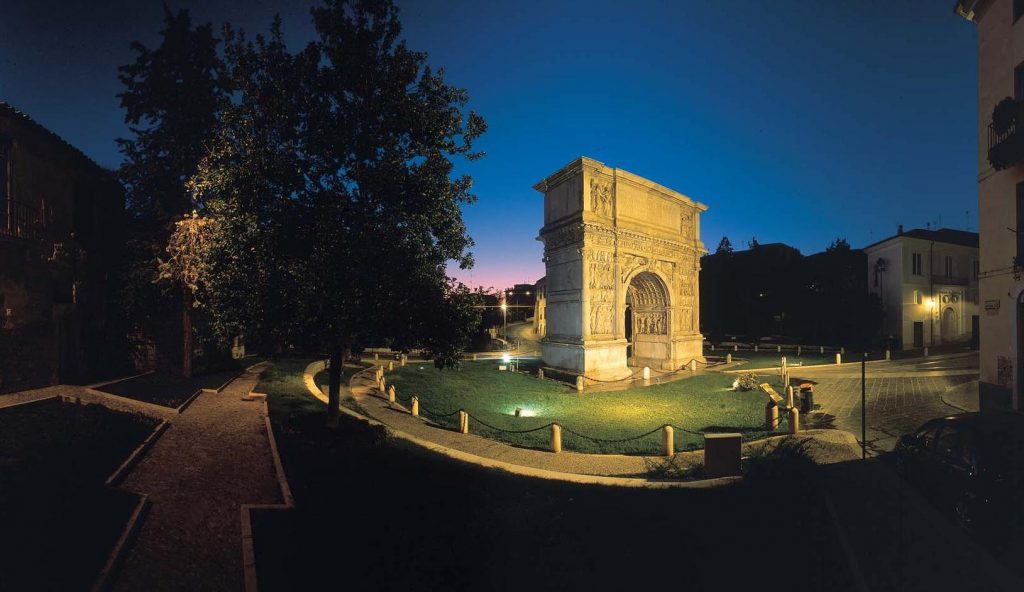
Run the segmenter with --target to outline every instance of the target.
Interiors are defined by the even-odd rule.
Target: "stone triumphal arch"
[[[546,333],[541,345],[545,364],[603,380],[628,376],[631,366],[671,370],[687,364],[693,359],[702,360],[702,337],[699,331],[699,258],[706,251],[699,237],[699,217],[708,207],[681,194],[626,171],[613,168],[582,156],[533,187],[544,194],[544,225],[538,238],[544,243]]]

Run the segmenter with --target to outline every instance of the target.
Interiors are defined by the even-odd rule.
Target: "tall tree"
[[[330,354],[329,425],[336,422],[340,388],[340,370],[348,350],[356,343],[392,340],[403,346],[428,336],[421,332],[431,326],[421,319],[436,312],[431,303],[450,302],[464,293],[445,275],[446,262],[455,260],[464,268],[473,264],[468,249],[471,245],[459,207],[475,200],[469,175],[453,176],[453,157],[478,158],[471,145],[485,130],[485,121],[474,112],[464,112],[469,93],[446,84],[442,70],[435,72],[427,64],[427,54],[410,50],[402,39],[397,7],[389,0],[330,0],[312,11],[322,59],[311,123],[312,151],[320,158],[314,178],[319,181],[309,196],[316,223],[314,269],[325,270],[318,308],[323,341]],[[436,341],[428,345],[445,348]]]
[[[425,54],[409,50],[401,39],[397,8],[388,0],[338,0],[312,10],[319,40],[296,55],[285,50],[276,20],[269,38],[250,43],[231,31],[226,34],[225,71],[232,91],[211,149],[189,186],[214,221],[207,251],[209,275],[203,285],[205,304],[223,334],[234,330],[257,331],[281,340],[327,349],[330,361],[328,425],[337,424],[341,371],[351,349],[371,344],[426,348],[440,368],[457,364],[478,316],[478,296],[446,276],[446,264],[454,260],[464,267],[473,264],[460,206],[473,202],[470,176],[454,176],[454,159],[475,160],[472,143],[486,129],[482,118],[466,110],[467,91],[446,85],[442,74],[427,67]]]
[[[163,256],[176,223],[195,207],[185,189],[185,181],[193,175],[204,152],[204,144],[216,128],[218,107],[223,92],[218,77],[220,62],[217,53],[217,41],[209,25],[194,26],[187,10],[173,12],[165,6],[160,45],[153,49],[136,42],[130,46],[137,56],[134,62],[121,67],[119,77],[126,90],[118,95],[133,137],[117,139],[125,160],[119,172],[125,188],[130,219],[129,242],[130,257],[126,289],[128,311],[137,329],[158,340],[166,336],[160,321],[177,312],[181,317],[181,373],[191,375],[193,345],[192,298],[184,284],[177,282],[164,285],[165,293],[161,294],[154,285],[159,258]]]

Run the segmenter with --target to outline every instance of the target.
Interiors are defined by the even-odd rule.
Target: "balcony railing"
[[[1011,107],[1009,98],[1006,102],[1012,114],[1008,119],[1012,117],[1012,121],[1001,130],[997,132],[994,121],[988,125],[988,160],[995,170],[1002,170],[1014,165],[1024,159],[1024,110],[1019,102]]]
[[[39,212],[27,204],[11,200],[4,202],[0,202],[0,237],[9,237],[32,240],[39,237],[41,228]]]
[[[932,274],[932,283],[935,284],[959,286],[966,286],[971,283],[968,277],[948,276],[943,274]]]

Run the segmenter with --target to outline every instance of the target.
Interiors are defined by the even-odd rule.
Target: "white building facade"
[[[969,344],[977,342],[979,318],[979,292],[978,285],[979,263],[978,234],[952,229],[929,230],[917,229],[904,232],[901,226],[896,235],[868,246],[864,250],[867,256],[868,290],[880,297],[885,315],[882,327],[882,337],[893,339],[896,348],[906,350],[946,344]]]
[[[1020,410],[1024,384],[1021,371],[1024,364],[1024,283],[1021,279],[1021,268],[1024,258],[1024,107],[1024,0],[960,0],[955,8],[960,15],[977,24],[978,40],[978,187],[980,246],[980,297],[981,301],[980,396],[982,409],[1011,407]]]

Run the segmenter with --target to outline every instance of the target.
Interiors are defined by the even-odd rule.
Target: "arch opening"
[[[628,342],[627,351],[627,360],[629,365],[639,367],[646,366],[665,369],[671,368],[671,343],[670,338],[671,316],[668,287],[656,274],[649,272],[641,272],[632,278],[626,291],[624,320],[626,324],[624,333]]]

